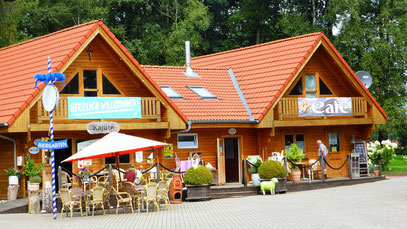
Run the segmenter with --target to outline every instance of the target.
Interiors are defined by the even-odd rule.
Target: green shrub
[[[40,176],[32,176],[32,178],[31,176],[29,180],[30,182],[31,183],[41,183],[41,179],[42,180]]]
[[[251,166],[248,170],[248,171],[250,174],[254,174],[257,173],[257,168],[253,166]]]
[[[261,166],[262,162],[260,159],[257,159],[256,162],[252,163],[251,167],[248,170],[250,174],[253,174],[258,173],[258,168]]]
[[[30,156],[27,156],[25,163],[23,165],[24,170],[23,173],[26,176],[30,177],[39,175],[42,171],[43,166],[44,168],[44,163],[42,164],[35,164],[33,160],[32,160]]]
[[[272,160],[262,163],[262,164],[258,169],[258,171],[260,178],[264,179],[281,178],[285,177],[286,174],[285,169],[281,162],[275,161],[270,161]]]
[[[187,170],[184,176],[184,182],[188,185],[196,185],[211,184],[213,179],[213,177],[211,171],[206,167],[201,165],[196,168],[191,168]]]
[[[10,168],[6,170],[7,177],[8,176],[15,176],[19,177],[21,176],[21,172],[18,170],[13,169],[15,168]]]
[[[305,154],[304,154],[302,149],[300,148],[295,144],[291,144],[290,147],[290,148],[287,153],[287,159],[294,163],[296,163],[300,162],[305,158]],[[294,169],[299,169],[293,164],[291,164],[291,168]]]

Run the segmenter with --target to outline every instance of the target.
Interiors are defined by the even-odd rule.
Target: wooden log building
[[[102,134],[89,134],[87,130],[88,123],[96,121],[113,121],[119,124],[120,132],[173,144],[174,154],[164,155],[163,150],[155,151],[153,162],[160,162],[168,168],[175,168],[175,154],[182,160],[186,160],[191,152],[200,152],[203,160],[217,168],[220,183],[241,183],[242,172],[241,160],[249,155],[259,155],[265,160],[274,152],[280,152],[288,148],[290,143],[297,143],[306,153],[306,161],[318,158],[316,141],[320,139],[329,148],[328,162],[335,167],[341,165],[353,149],[351,138],[368,140],[376,124],[385,124],[386,114],[323,33],[314,33],[194,58],[183,67],[167,66],[141,66],[101,21],[92,21],[0,49],[0,135],[7,138],[0,138],[0,199],[7,198],[8,180],[4,170],[16,165],[18,170],[23,168],[17,162],[19,157],[29,155],[37,162],[46,161],[47,152],[43,151],[37,154],[30,154],[29,149],[35,146],[34,140],[48,138],[49,122],[49,113],[44,110],[42,103],[43,84],[34,89],[34,74],[47,72],[47,56],[52,58],[52,72],[62,72],[66,75],[65,85],[55,83],[60,92],[59,104],[54,114],[55,139],[68,139],[69,148],[55,151],[56,166],[60,166],[62,160],[75,153],[88,141],[100,138]],[[68,97],[141,97],[141,118],[122,119],[70,119]],[[153,152],[142,152],[141,162],[136,162],[136,153],[120,158],[121,167],[140,167],[145,169],[150,166],[147,159]],[[109,158],[88,160],[84,166],[95,171],[113,161]],[[328,169],[328,177],[339,177],[348,176],[347,167],[337,171]],[[78,162],[62,164],[65,168],[75,173],[79,170]],[[25,177],[20,179],[20,196],[25,195]],[[46,165],[43,178],[50,170],[50,165]]]

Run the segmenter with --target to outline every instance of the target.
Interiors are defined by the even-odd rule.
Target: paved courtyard
[[[114,215],[112,210],[109,215],[103,216],[99,212],[97,216],[81,217],[77,214],[74,218],[59,217],[54,223],[50,214],[43,215],[13,214],[0,215],[0,228],[73,228],[78,229],[89,228],[93,229],[110,228],[254,228],[380,228],[407,228],[407,176],[378,182],[325,189],[284,194],[272,196],[255,196],[214,200],[202,202],[187,202],[180,205],[171,205],[171,210],[166,210],[163,204],[161,212],[134,214],[122,212],[118,215]]]

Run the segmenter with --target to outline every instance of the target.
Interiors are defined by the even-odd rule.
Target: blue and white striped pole
[[[56,193],[55,174],[55,168],[54,155],[54,151],[52,148],[51,152],[51,156],[52,174],[52,182],[53,200],[53,217],[55,221],[56,219],[56,210],[57,212],[56,203]],[[53,111],[54,110],[50,111],[50,134],[51,142],[55,141],[54,140],[53,121]],[[49,56],[48,59],[48,74],[51,74],[51,60]],[[52,85],[52,82],[51,83]]]

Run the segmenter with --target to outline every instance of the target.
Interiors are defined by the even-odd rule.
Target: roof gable
[[[388,116],[369,92],[363,85],[324,34],[320,32],[265,43],[228,51],[196,57],[192,59],[192,67],[208,67],[227,68],[232,67],[244,95],[255,119],[261,121],[271,107],[278,103],[277,101],[294,81],[294,77],[297,76],[316,50],[323,44],[325,48],[330,49],[330,54],[339,59],[340,64],[344,65],[349,74],[363,92],[378,108],[384,117]]]
[[[104,24],[100,20],[86,23],[65,29],[0,49],[0,99],[1,103],[0,110],[0,123],[10,126],[18,116],[39,93],[44,86],[44,84],[39,85],[37,89],[33,90],[34,84],[34,75],[38,73],[46,73],[47,69],[47,57],[51,57],[52,65],[52,72],[64,71],[73,59],[73,55],[79,55],[78,51],[86,42],[90,42],[91,37],[98,29],[117,47],[117,51],[122,52],[130,61],[128,63],[134,65],[147,81],[158,93],[175,111],[180,116],[183,121],[187,121],[186,117],[176,107],[166,95],[162,92],[158,86],[142,68],[134,58]]]

